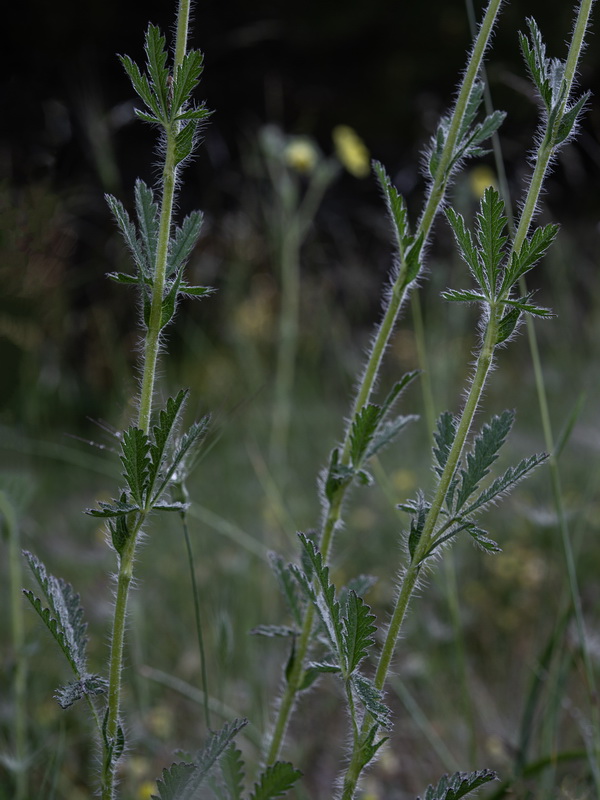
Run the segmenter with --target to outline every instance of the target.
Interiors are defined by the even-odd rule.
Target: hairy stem
[[[460,129],[463,122],[468,99],[480,68],[487,45],[503,0],[490,0],[472,50],[454,109],[448,134],[435,178],[431,184],[425,207],[416,232],[416,238],[422,235],[424,244],[430,235],[434,220],[443,202],[449,177],[448,173]],[[410,282],[408,278],[406,264],[401,264],[393,285],[390,289],[384,314],[376,334],[354,402],[351,416],[345,434],[341,450],[341,463],[347,466],[350,462],[350,449],[352,424],[362,409],[368,402],[377,381],[383,357],[405,300]],[[268,764],[274,763],[278,756],[298,689],[289,681],[279,705],[276,722],[267,760]],[[339,526],[344,497],[348,487],[340,489],[326,509],[320,546],[324,561],[328,561],[334,532]],[[313,620],[312,611],[307,610],[303,628],[295,653],[295,663],[299,663],[298,674],[302,675],[304,662],[307,654]]]
[[[162,179],[162,197],[156,260],[154,272],[150,316],[145,336],[143,351],[143,368],[139,403],[138,426],[145,434],[149,433],[159,348],[163,300],[170,233],[172,225],[173,209],[177,178],[175,147],[178,123],[174,123],[170,129],[166,129],[166,148]],[[121,692],[121,682],[128,597],[133,574],[136,543],[146,515],[140,514],[132,522],[131,534],[120,556],[111,642],[107,712],[103,743],[102,800],[112,800],[115,795],[115,770],[118,760],[113,754],[119,735],[119,723]],[[174,66],[175,71],[181,65],[186,51],[190,5],[190,0],[180,0],[177,18],[177,33]]]

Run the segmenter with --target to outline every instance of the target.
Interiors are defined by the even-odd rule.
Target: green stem
[[[138,427],[147,434],[150,429],[152,406],[160,341],[161,322],[169,243],[177,178],[175,144],[179,123],[175,123],[166,130],[166,149],[162,180],[162,196],[156,260],[154,274],[150,315],[144,342],[142,379],[139,402]],[[115,770],[119,759],[114,757],[114,748],[119,737],[120,717],[121,683],[128,597],[133,574],[136,546],[139,533],[145,520],[145,514],[139,514],[131,522],[131,534],[120,556],[111,643],[106,723],[103,739],[102,800],[113,800],[115,789]],[[174,65],[175,72],[183,61],[186,51],[190,6],[190,0],[180,0],[177,17],[177,32]]]
[[[16,766],[15,777],[15,800],[25,800],[27,793],[27,778],[28,772],[26,768],[27,744],[26,715],[26,694],[27,664],[25,653],[24,612],[23,613],[21,551],[19,537],[19,531],[14,506],[4,491],[0,491],[0,521],[3,515],[8,535],[8,552],[9,588],[12,644],[15,663],[13,690],[14,694],[14,739]]]
[[[490,0],[472,50],[453,112],[450,126],[435,179],[431,185],[427,201],[416,232],[416,239],[423,235],[423,243],[427,241],[436,216],[442,204],[449,179],[449,173],[459,132],[463,122],[468,99],[480,68],[487,45],[503,0]],[[388,296],[387,305],[370,353],[353,406],[341,449],[341,463],[347,466],[350,462],[350,450],[352,425],[358,414],[368,402],[378,377],[383,357],[407,294],[409,283],[406,264],[400,266],[399,272]],[[298,689],[299,683],[289,680],[278,708],[277,717],[267,757],[267,764],[272,764],[278,757]],[[339,489],[326,511],[320,547],[324,562],[327,563],[334,533],[339,526],[345,494],[349,486]],[[314,612],[309,605],[295,652],[293,674],[295,667],[298,676],[302,676],[310,639]]]
[[[194,567],[194,562],[193,555],[187,522],[187,514],[183,513],[181,515],[191,580],[194,606],[196,630],[201,662],[201,676],[202,690],[204,698],[203,706],[206,725],[209,731],[211,728],[211,724],[209,704],[208,683],[204,642],[200,613],[200,607],[199,596]]]

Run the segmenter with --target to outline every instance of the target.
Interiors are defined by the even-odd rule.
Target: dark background
[[[157,177],[155,132],[133,117],[134,94],[115,53],[127,53],[141,64],[144,31],[149,20],[169,32],[175,13],[172,3],[61,2],[10,5],[0,98],[2,113],[0,144],[0,275],[4,288],[0,302],[0,356],[14,378],[0,389],[1,420],[42,425],[79,405],[99,414],[121,380],[105,354],[111,339],[127,339],[133,328],[128,297],[104,279],[121,250],[102,195],[108,191],[129,202],[136,176],[151,182]],[[243,158],[262,124],[277,123],[285,132],[311,135],[327,155],[332,152],[331,131],[338,123],[352,126],[365,142],[371,154],[385,163],[415,216],[418,212],[424,184],[419,169],[421,153],[441,114],[449,107],[470,39],[468,16],[462,0],[408,3],[373,0],[368,3],[308,0],[302,3],[226,1],[197,3],[190,44],[205,52],[205,74],[198,94],[214,112],[198,155],[186,171],[179,209],[203,208],[208,220],[204,242],[206,279],[221,285],[227,280],[231,238],[223,232],[223,219],[242,208],[250,176],[244,173]],[[516,31],[525,29],[525,16],[535,15],[547,41],[549,53],[564,56],[572,19],[572,4],[517,0],[504,7],[494,41],[488,76],[495,106],[510,111],[501,131],[503,152],[514,203],[520,198],[538,115],[519,52]],[[325,242],[318,268],[343,296],[348,276],[341,263],[350,258],[365,265],[364,301],[346,308],[354,329],[370,327],[378,314],[380,286],[389,266],[389,238],[381,222],[381,205],[374,181],[342,176],[330,190],[321,209],[314,236]],[[549,219],[559,219],[583,257],[570,282],[576,304],[589,311],[599,233],[600,111],[593,97],[578,141],[563,150],[547,186]],[[581,67],[580,87],[593,90],[598,84],[600,57],[593,35]],[[222,332],[217,305],[205,311],[207,330],[217,338]],[[24,386],[34,381],[49,403],[32,404]],[[96,311],[111,303],[112,321]],[[314,270],[307,258],[302,270]]]

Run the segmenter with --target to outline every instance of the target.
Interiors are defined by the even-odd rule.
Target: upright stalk
[[[23,611],[21,551],[19,537],[19,530],[14,506],[5,492],[0,490],[0,521],[4,518],[8,542],[8,561],[10,604],[10,619],[13,654],[15,666],[13,687],[14,707],[14,742],[16,767],[15,772],[15,789],[14,800],[25,800],[27,793],[27,778],[28,772],[26,768],[27,748],[26,713],[26,694],[27,664],[25,654],[24,615]]]
[[[426,202],[414,239],[422,237],[424,246],[429,238],[433,224],[443,202],[451,172],[451,166],[470,95],[481,66],[488,43],[503,0],[490,0],[474,43],[452,115],[445,143],[436,174],[430,186]],[[402,263],[388,295],[386,308],[367,361],[355,399],[340,451],[341,464],[347,466],[350,462],[351,431],[353,423],[362,409],[369,401],[378,377],[383,357],[406,298],[411,280],[406,263]],[[289,719],[302,679],[314,617],[314,613],[310,605],[305,614],[303,626],[295,648],[293,660],[284,692],[280,701],[266,760],[271,765],[279,756]],[[325,509],[320,544],[320,548],[324,561],[328,562],[334,533],[340,524],[344,499],[349,486],[345,485],[338,489]]]
[[[422,533],[409,564],[404,573],[377,667],[374,682],[379,691],[384,689],[392,659],[409,603],[418,580],[422,560],[430,548],[446,495],[453,479],[492,364],[501,312],[498,306],[490,304],[484,339],[465,406],[460,419],[455,438],[429,510]],[[536,162],[529,184],[508,258],[519,252],[528,234],[539,200],[548,167],[560,143],[557,133],[569,101],[573,78],[580,54],[593,0],[582,0],[577,19],[566,65],[563,87],[563,100],[553,120],[548,122],[536,156]],[[355,745],[350,763],[344,779],[342,800],[353,800],[361,769],[361,740]],[[361,732],[364,737],[373,725],[373,719],[366,713]],[[574,563],[567,556],[570,578],[575,575]],[[554,478],[554,489],[560,498],[560,486]],[[594,734],[594,749],[597,747],[597,730]],[[598,779],[597,770],[593,769],[595,783]],[[585,632],[580,628],[579,635],[585,637]],[[547,437],[547,442],[552,446],[552,441]]]
[[[165,129],[165,158],[162,176],[162,195],[159,228],[150,313],[143,348],[143,368],[139,403],[138,426],[145,434],[149,434],[160,340],[161,322],[169,242],[172,225],[173,209],[177,181],[176,136],[179,128],[176,122],[171,129]],[[109,666],[109,682],[107,708],[103,739],[102,800],[112,800],[115,796],[115,771],[121,748],[120,716],[121,680],[128,596],[133,575],[136,546],[139,533],[145,521],[145,513],[139,513],[129,520],[131,533],[120,556],[119,563]],[[174,64],[175,71],[182,64],[186,51],[190,6],[190,0],[180,0],[177,18],[177,33]]]

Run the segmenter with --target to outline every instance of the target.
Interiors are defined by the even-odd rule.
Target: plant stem
[[[453,112],[450,126],[436,175],[431,185],[426,203],[415,236],[423,236],[423,244],[427,242],[436,216],[442,204],[449,179],[449,170],[461,126],[463,122],[468,99],[480,68],[487,45],[503,0],[490,0],[472,50]],[[377,380],[383,357],[406,297],[408,288],[411,282],[408,278],[406,264],[401,264],[397,276],[388,296],[386,308],[374,340],[353,406],[350,420],[345,432],[340,459],[343,465],[350,464],[350,452],[352,424],[362,409],[368,402]],[[276,722],[267,757],[267,764],[272,764],[278,757],[298,689],[299,683],[289,679],[279,705]],[[339,489],[325,511],[320,548],[324,562],[328,561],[334,533],[339,526],[344,499],[348,486]],[[314,613],[310,605],[307,610],[301,634],[297,643],[292,671],[301,679],[310,641]]]
[[[160,336],[167,261],[177,177],[175,142],[179,124],[175,123],[166,131],[166,148],[162,179],[162,196],[157,251],[153,282],[150,316],[144,340],[143,357],[143,369],[139,403],[138,425],[147,435],[150,427]],[[131,533],[120,555],[111,643],[107,713],[103,744],[102,800],[114,799],[115,771],[118,760],[114,755],[120,728],[119,724],[122,668],[128,597],[133,574],[136,546],[139,533],[145,520],[145,514],[141,513],[131,520]],[[174,65],[175,72],[182,63],[186,51],[190,6],[190,0],[180,0],[177,17],[177,32]]]
[[[27,664],[25,653],[24,614],[23,610],[21,552],[17,519],[14,506],[5,492],[0,490],[0,519],[4,517],[8,537],[8,566],[12,646],[15,663],[13,690],[14,694],[14,741],[16,766],[15,773],[15,800],[25,800],[27,793],[27,778],[28,772],[26,768],[27,739],[26,722],[26,688]]]

